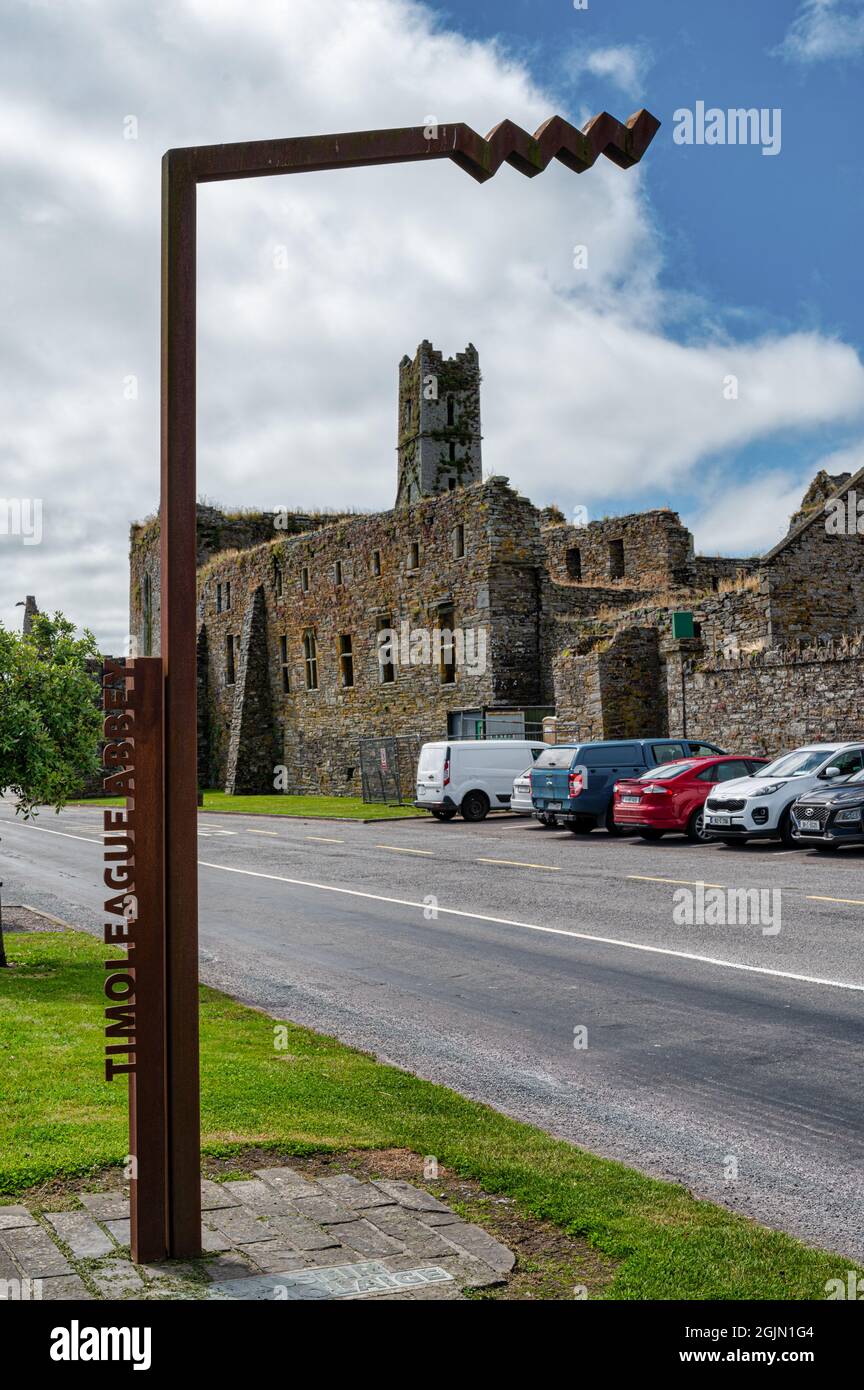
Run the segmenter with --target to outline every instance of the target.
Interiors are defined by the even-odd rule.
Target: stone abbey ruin
[[[772,752],[808,739],[864,736],[864,536],[853,526],[838,535],[825,528],[825,502],[864,489],[864,474],[815,478],[785,537],[765,555],[747,559],[695,555],[692,535],[674,511],[665,508],[573,525],[555,508],[538,509],[500,476],[482,477],[479,360],[474,346],[446,359],[426,341],[399,365],[397,498],[393,510],[374,514],[225,513],[207,505],[198,507],[199,784],[241,792],[272,792],[275,768],[285,768],[282,790],[358,794],[361,738],[405,735],[423,739],[541,730],[559,740],[690,734],[738,751]],[[159,520],[151,519],[131,529],[130,629],[138,655],[158,654],[160,638]],[[679,637],[675,613],[692,613],[692,636]],[[466,659],[447,634],[465,637]]]

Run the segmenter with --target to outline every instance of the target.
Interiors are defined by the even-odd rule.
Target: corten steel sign
[[[576,173],[585,172],[602,154],[624,169],[638,163],[659,128],[660,121],[642,109],[623,124],[604,111],[579,130],[558,116],[547,120],[534,135],[505,120],[484,139],[464,123],[174,149],[164,155],[162,171],[161,603],[161,638],[164,681],[165,1065],[165,1136],[150,1151],[164,1149],[167,1253],[187,1258],[200,1250],[198,1035],[196,650],[196,185],[205,182],[449,158],[481,183],[492,177],[505,161],[529,178],[543,171],[554,157]],[[132,1196],[141,1203],[142,1186]]]

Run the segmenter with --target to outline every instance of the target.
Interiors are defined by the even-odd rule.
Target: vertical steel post
[[[147,657],[132,659],[132,687],[126,699],[134,714],[134,785],[132,819],[134,835],[136,918],[132,959],[134,963],[136,1008],[135,1069],[129,1076],[130,1155],[134,1163],[130,1181],[131,1251],[134,1263],[148,1263],[164,1259],[168,1253],[168,1169],[166,1143],[164,842],[163,734],[163,678],[161,658]]]
[[[166,996],[167,1161],[168,1169],[168,1249],[172,1258],[196,1256],[201,1249],[199,1049],[198,1022],[196,576],[197,554],[195,450],[196,446],[196,183],[182,153],[170,152],[163,158],[161,428],[161,647],[164,676]]]

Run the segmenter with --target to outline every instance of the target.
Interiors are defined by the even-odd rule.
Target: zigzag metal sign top
[[[554,157],[578,174],[592,167],[601,153],[624,169],[639,163],[661,124],[651,113],[642,108],[623,124],[607,112],[599,113],[581,131],[559,116],[550,117],[532,136],[509,119],[502,122],[484,139],[465,123],[418,127],[183,148],[169,151],[164,158],[169,174],[199,182],[392,163],[449,158],[481,183],[491,178],[505,161],[529,178],[543,171]],[[438,130],[433,139],[425,134],[430,128]]]

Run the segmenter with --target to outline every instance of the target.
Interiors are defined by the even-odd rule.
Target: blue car
[[[552,817],[576,834],[587,833],[596,828],[605,827],[610,834],[628,833],[626,828],[617,826],[613,819],[613,794],[615,783],[620,779],[637,777],[654,767],[695,756],[723,755],[724,749],[700,740],[679,738],[594,741],[580,744],[551,745],[538,757],[531,770],[532,814],[544,824]]]

